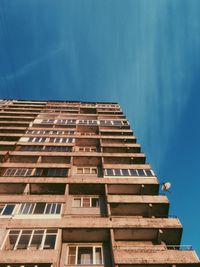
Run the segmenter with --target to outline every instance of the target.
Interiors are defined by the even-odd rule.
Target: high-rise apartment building
[[[94,103],[63,101],[36,101],[2,100],[0,104],[0,238],[0,267],[73,267],[77,266],[122,267],[157,267],[200,266],[199,259],[193,250],[189,247],[180,246],[182,230],[181,222],[176,217],[168,216],[169,202],[165,195],[159,195],[159,183],[155,174],[150,165],[145,162],[145,158],[129,124],[119,105],[115,103]]]

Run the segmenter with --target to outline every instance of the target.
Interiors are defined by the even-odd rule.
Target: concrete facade
[[[0,107],[0,267],[73,267],[77,266],[122,267],[155,267],[200,266],[200,261],[194,250],[188,246],[180,246],[182,231],[182,226],[178,218],[169,216],[169,201],[165,195],[159,195],[159,182],[153,170],[146,160],[125,116],[117,103],[94,103],[67,101],[36,101],[0,100]]]

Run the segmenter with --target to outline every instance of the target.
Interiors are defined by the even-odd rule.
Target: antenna
[[[161,190],[164,192],[169,192],[172,193],[168,190],[171,188],[171,183],[169,182],[165,182],[161,184]]]

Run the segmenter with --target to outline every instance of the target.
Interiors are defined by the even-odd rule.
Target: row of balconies
[[[168,245],[179,245],[181,240],[182,230],[182,226],[177,218],[153,218],[131,217],[104,217],[87,215],[84,216],[78,208],[74,212],[73,207],[70,212],[65,215],[60,216],[56,213],[48,214],[17,214],[12,217],[4,218],[7,216],[1,216],[0,229],[23,229],[29,229],[27,228],[35,229],[56,228],[58,229],[65,228],[65,233],[66,238],[65,241],[80,241],[85,242],[93,240],[96,241],[102,241],[108,234],[109,229],[113,229],[114,239],[116,241],[126,241],[130,242],[137,241],[147,241],[154,242],[154,244],[159,244],[163,242]],[[25,208],[29,209],[33,206],[27,206],[27,202],[26,206],[22,206],[22,213]],[[52,208],[52,205],[57,203],[48,203],[47,208]],[[7,231],[4,231],[4,237]],[[0,236],[1,237],[3,236],[2,232]]]
[[[0,142],[18,142],[22,144],[25,143],[33,143],[33,145],[39,143],[60,143],[64,144],[69,143],[73,143],[91,146],[94,144],[97,146],[108,144],[135,144],[137,139],[133,136],[125,136],[121,134],[119,135],[107,136],[102,134],[102,133],[95,135],[91,133],[79,132],[75,132],[69,131],[68,134],[62,135],[55,134],[43,135],[42,134],[38,135],[28,134],[23,137],[21,133],[12,134],[8,133],[0,133]]]
[[[106,195],[108,196],[101,195],[77,194],[79,195],[69,194],[71,195],[59,196],[52,199],[48,196],[37,197],[33,195],[10,196],[2,195],[0,197],[0,215],[6,218],[12,217],[15,218],[22,218],[19,215],[25,218],[23,215],[33,215],[35,216],[26,218],[38,218],[34,215],[53,215],[61,214],[64,216],[72,215],[93,216],[126,216],[151,218],[152,217],[165,218],[168,216],[169,202],[165,196],[132,196],[122,195],[118,196]],[[51,203],[56,205],[63,206],[62,211],[59,207],[59,212],[55,212],[55,206],[54,208],[54,212],[45,212],[46,208],[50,211],[50,207],[44,207],[49,203],[56,200],[56,198],[57,202]],[[21,203],[26,203],[27,207],[24,208],[26,212],[22,212],[22,207],[24,204]],[[34,209],[29,205],[36,206]],[[108,211],[107,208],[107,204],[108,206]],[[29,211],[28,213],[27,208]]]
[[[104,195],[105,193],[109,195],[157,195],[158,193],[159,185],[157,179],[153,178],[137,178],[133,179],[119,178],[112,178],[96,179],[87,177],[85,180],[82,176],[78,177],[77,176],[74,178],[68,178],[66,184],[66,179],[60,178],[56,178],[56,184],[54,177],[50,177],[46,178],[42,177],[8,177],[4,178],[0,185],[0,195],[9,195],[12,199],[12,195],[50,195],[54,195],[54,199],[56,195],[75,194],[89,194]]]
[[[89,132],[90,127],[92,128],[96,127],[97,128],[98,127],[103,130],[103,129],[108,130],[113,130],[117,129],[119,130],[130,129],[130,126],[128,125],[124,125],[100,124],[96,124],[96,122],[92,124],[92,126],[89,124],[75,124],[74,122],[70,123],[62,124],[63,123],[47,124],[46,123],[44,124],[40,123],[36,124],[32,124],[32,122],[26,121],[25,120],[21,121],[20,121],[16,119],[15,121],[0,121],[0,128],[5,128],[5,129],[10,127],[15,128],[21,129],[25,127],[31,127],[31,129],[35,129],[39,128],[46,129],[53,129],[62,128],[63,130],[68,129],[76,128],[76,127],[80,129],[83,128]],[[96,132],[95,130],[94,134]]]
[[[133,251],[114,248],[112,249],[114,256],[113,261],[111,258],[112,252],[108,245],[106,244],[92,242],[88,243],[70,243],[64,242],[62,245],[62,253],[60,259],[60,250],[40,250],[36,251],[26,250],[20,251],[22,250],[8,251],[4,251],[0,252],[1,260],[1,267],[62,267],[66,266],[70,267],[81,266],[88,267],[92,266],[107,267],[149,267],[185,267],[200,266],[199,260],[195,252],[188,246],[179,247],[173,246],[177,249],[172,249],[167,246],[161,246],[164,248],[157,251],[149,252],[153,246],[145,247],[142,253],[136,253]],[[98,254],[93,252],[98,250]],[[127,263],[129,260],[132,264]]]
[[[67,135],[71,135],[75,134],[82,135],[87,135],[91,136],[98,135],[106,135],[110,136],[117,135],[132,136],[133,134],[132,130],[128,129],[107,129],[109,128],[104,129],[104,127],[100,126],[96,126],[80,125],[82,126],[72,127],[67,129],[59,128],[46,130],[42,128],[31,128],[27,131],[27,127],[0,127],[0,132],[2,137],[4,135],[1,133],[7,133],[11,135],[15,135],[20,133],[23,134],[27,133],[27,134],[35,136],[40,135],[44,136],[53,135],[62,135],[60,136]]]
[[[75,106],[82,107],[88,107],[93,108],[98,107],[107,108],[105,107],[114,108],[119,107],[118,103],[104,102],[89,102],[71,101],[39,101],[21,100],[8,100],[1,103],[7,105],[8,104],[12,106],[31,106],[35,107],[39,106],[44,107],[44,106],[49,107],[65,107],[72,106],[77,107]]]
[[[135,178],[144,179],[151,177],[155,177],[154,172],[146,165],[132,165],[131,169],[128,165],[124,165],[124,168],[120,169],[115,167],[115,164],[92,165],[93,164],[87,165],[83,165],[84,163],[77,165],[73,165],[65,163],[54,163],[56,162],[50,164],[50,162],[46,163],[22,163],[24,162],[16,163],[5,163],[7,162],[1,164],[0,173],[2,179],[6,179],[3,177],[14,177],[18,178],[22,177],[22,179],[26,177],[52,177],[55,179],[62,177],[65,182],[66,177],[71,178],[69,177],[76,178],[80,177],[85,180],[89,178],[93,179],[100,178],[107,178],[118,179],[120,178],[134,180]],[[59,160],[56,156],[54,161]],[[43,159],[46,160],[46,158]]]
[[[120,111],[116,112],[106,112],[108,113],[100,112],[99,114],[98,110],[95,114],[78,111],[70,110],[65,111],[65,113],[64,113],[59,110],[57,112],[53,112],[49,110],[41,110],[41,112],[32,112],[23,110],[18,112],[14,110],[7,110],[1,111],[0,109],[0,120],[16,120],[20,118],[22,120],[26,120],[30,119],[34,120],[36,116],[38,120],[40,118],[44,119],[49,118],[47,119],[52,118],[67,119],[71,119],[71,117],[76,118],[82,120],[86,119],[91,120],[95,120],[100,119],[98,120],[109,119],[124,119],[125,115],[121,112]]]
[[[58,165],[55,167],[60,167],[59,164],[70,164],[80,166],[96,166],[105,164],[108,169],[110,167],[106,165],[111,165],[110,168],[114,167],[115,168],[120,166],[114,166],[120,163],[122,170],[124,165],[132,168],[132,165],[141,164],[145,165],[145,155],[142,153],[109,153],[103,152],[99,152],[100,148],[95,146],[91,146],[67,147],[65,146],[62,153],[62,146],[58,146],[58,150],[56,154],[56,150],[57,146],[46,146],[46,150],[39,150],[44,147],[37,148],[39,152],[33,150],[32,152],[21,150],[27,146],[23,146],[21,147],[15,147],[18,148],[22,151],[0,151],[0,159],[1,163],[0,166],[4,167],[5,166],[12,167],[12,164],[8,164],[11,163],[52,163],[52,164],[56,163]],[[52,150],[54,153],[48,153]],[[149,168],[149,165],[146,166]]]

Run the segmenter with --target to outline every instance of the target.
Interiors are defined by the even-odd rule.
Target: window
[[[98,124],[99,123],[95,120],[79,120],[78,123],[81,124],[94,125]]]
[[[111,121],[101,120],[100,123],[100,125],[112,125],[112,122]]]
[[[17,168],[9,168],[4,172],[4,176],[31,176],[33,171],[33,169]]]
[[[61,152],[70,152],[71,151],[71,147],[61,146],[46,146],[44,150],[47,151],[51,151],[54,152],[52,151]]]
[[[31,146],[26,145],[25,146],[21,146],[20,149],[22,151],[41,151],[43,148],[43,146],[36,146],[38,145],[34,146],[30,145]]]
[[[49,140],[48,138],[42,137],[30,137],[28,140],[28,142],[45,142]]]
[[[0,204],[0,215],[12,215],[13,211],[15,207],[15,204]]]
[[[76,120],[74,119],[67,120],[61,119],[60,119],[55,122],[58,124],[76,124]]]
[[[74,197],[73,202],[73,207],[99,207],[99,198],[97,197]]]
[[[105,175],[108,176],[155,176],[154,172],[153,171],[153,170],[136,169],[105,169]]]
[[[42,203],[24,203],[20,205],[20,210],[19,208],[18,214],[23,214],[21,215],[28,214],[60,214],[61,210],[61,204],[59,203],[44,203],[40,202]]]
[[[58,131],[55,130],[50,132],[52,133],[50,134],[57,135],[65,135],[63,134],[68,135],[72,135],[76,132],[72,131],[62,131],[56,130]]]
[[[105,120],[101,120],[100,123],[100,125],[114,125],[119,126],[124,125],[128,125],[128,122],[126,121],[119,121]]]
[[[45,249],[54,249],[55,247],[56,238],[57,234],[57,230],[53,229],[28,229],[20,230],[17,229],[13,230],[9,230],[9,232],[4,245],[4,249],[7,250],[11,250],[26,249],[30,250]]]
[[[76,140],[73,138],[51,138],[50,137],[49,142],[58,143],[72,143]]]
[[[62,168],[54,168],[42,169],[38,168],[35,170],[35,174],[33,175],[38,176],[56,176],[54,177],[59,176],[57,177],[67,176],[68,173],[68,169]]]
[[[77,174],[89,174],[87,175],[97,174],[97,168],[95,167],[77,167]]]
[[[96,152],[97,151],[96,147],[78,147],[78,151],[81,152]]]
[[[34,134],[48,134],[51,132],[47,130],[29,130],[25,133]]]
[[[48,124],[53,124],[55,121],[52,119],[45,119],[41,121],[43,122],[41,123]]]
[[[95,132],[77,132],[78,135],[89,136],[93,136],[98,134]]]
[[[102,246],[88,246],[84,244],[84,245],[73,246],[69,246],[68,251],[68,259],[67,263],[70,265],[98,265],[103,264],[103,259]]]

